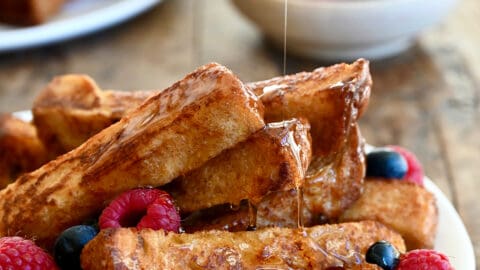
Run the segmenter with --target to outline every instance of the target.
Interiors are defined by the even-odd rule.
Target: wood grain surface
[[[463,0],[446,21],[423,34],[412,48],[399,56],[375,62],[371,65],[374,85],[370,106],[361,123],[362,131],[368,142],[375,145],[398,144],[414,150],[424,165],[427,173],[454,204],[463,219],[476,249],[477,268],[480,268],[480,204],[477,200],[480,192],[480,83],[480,2],[476,0]],[[162,89],[203,63],[216,61],[229,67],[245,81],[261,80],[282,74],[282,53],[271,48],[255,27],[236,12],[230,2],[225,0],[176,0],[166,2],[137,18],[108,30],[71,41],[36,49],[0,54],[0,112],[7,112],[29,109],[35,96],[55,75],[69,73],[85,73],[93,77],[102,88],[129,90],[138,89]],[[331,64],[288,56],[287,72],[291,73]]]

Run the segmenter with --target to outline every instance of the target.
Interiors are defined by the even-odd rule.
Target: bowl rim
[[[289,6],[294,6],[298,7],[302,6],[313,7],[331,7],[340,8],[365,7],[366,5],[373,6],[390,6],[394,4],[403,4],[408,3],[412,4],[417,3],[424,3],[430,0],[321,0],[269,0],[278,4],[283,4],[287,1]]]

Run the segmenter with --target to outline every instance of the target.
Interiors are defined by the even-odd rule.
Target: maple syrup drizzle
[[[193,4],[192,13],[193,11],[192,18],[192,29],[193,29],[191,37],[192,37],[192,51],[191,64],[193,69],[203,64],[203,59],[202,51],[203,40],[202,31],[204,28],[204,20],[203,15],[204,5],[204,1],[193,1],[192,6]]]
[[[304,230],[303,213],[304,200],[303,195],[303,187],[299,186],[296,186],[295,188],[297,200],[297,228]]]
[[[248,208],[249,224],[247,228],[247,231],[254,231],[256,230],[257,212],[257,206],[248,201]]]
[[[304,202],[303,193],[303,187],[299,185],[295,185],[295,191],[297,199],[297,228],[304,230],[303,213]],[[287,60],[287,38],[288,16],[288,0],[284,0],[284,26],[283,49],[283,75],[286,76]],[[303,170],[302,166],[299,166],[302,171],[301,176],[303,178],[305,177],[305,173]],[[299,157],[297,157],[297,160],[300,161]],[[284,119],[284,117],[281,118]]]
[[[284,29],[283,52],[283,75],[286,75],[286,71],[287,57],[286,53],[287,45],[287,30],[288,6],[288,0],[284,0]]]

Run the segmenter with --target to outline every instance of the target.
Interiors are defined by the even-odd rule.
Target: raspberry
[[[13,270],[18,269],[27,269],[50,270],[58,270],[58,268],[55,264],[51,256],[42,249],[34,244],[32,241],[24,239],[20,237],[4,237],[0,239],[0,269],[9,269]]]
[[[157,189],[146,188],[142,189],[136,189],[125,192],[112,201],[108,207],[103,210],[99,220],[99,229],[125,227],[137,227],[137,229],[149,228],[157,230],[162,229],[166,231],[171,231],[178,232],[180,225],[180,217],[174,205],[173,200],[169,194]]]
[[[403,156],[407,162],[408,166],[408,169],[406,174],[403,179],[406,181],[415,183],[421,186],[423,186],[423,182],[424,174],[423,169],[421,164],[414,154],[408,150],[404,148],[399,146],[391,145],[392,146],[387,146],[397,152]]]
[[[413,250],[400,256],[400,262],[396,270],[455,270],[450,264],[448,259],[445,255],[433,250]]]

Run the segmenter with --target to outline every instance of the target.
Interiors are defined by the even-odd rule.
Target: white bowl
[[[350,60],[361,57],[372,59],[387,57],[402,52],[410,46],[421,31],[435,24],[445,17],[452,8],[457,0],[288,0],[287,49],[289,53],[322,59],[335,60]],[[284,31],[284,14],[285,0],[233,0],[233,2],[241,12],[255,23],[276,46],[283,49]]]

